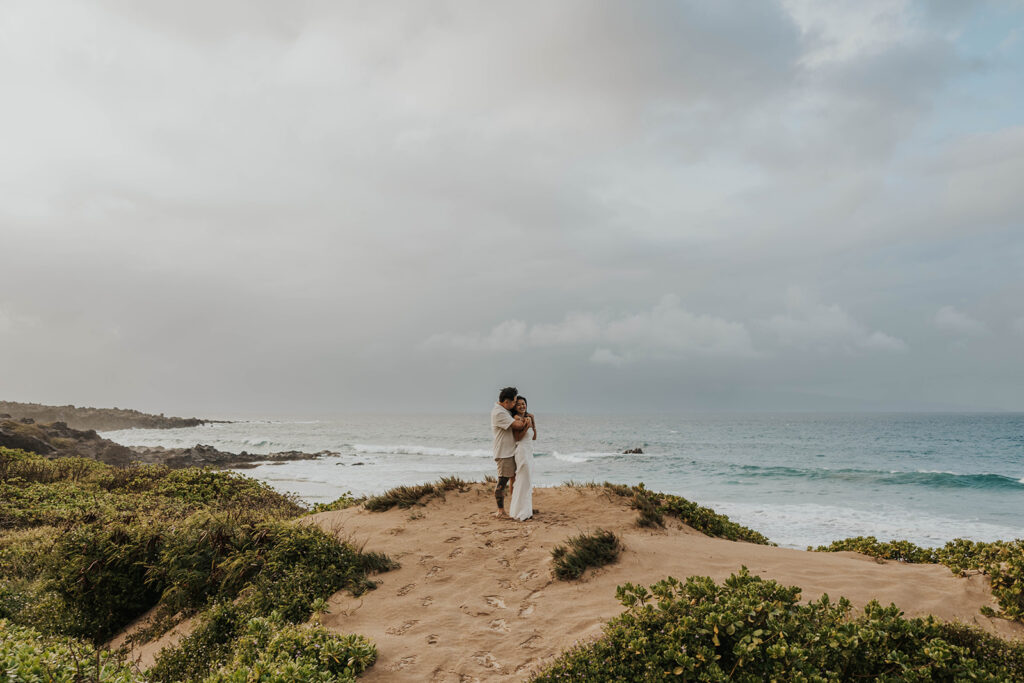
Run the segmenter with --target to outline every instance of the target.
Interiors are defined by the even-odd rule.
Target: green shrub
[[[622,544],[615,534],[606,530],[599,529],[590,534],[581,534],[568,538],[565,545],[558,545],[552,550],[553,566],[553,573],[559,580],[570,580],[580,578],[588,568],[602,566],[615,562],[622,550]]]
[[[424,499],[439,497],[443,498],[445,492],[452,490],[464,491],[471,484],[457,477],[443,477],[439,482],[412,486],[401,486],[391,489],[380,495],[367,498],[363,504],[366,510],[377,512],[385,511],[396,506],[403,509],[423,504]]]
[[[632,498],[631,504],[633,508],[639,510],[637,525],[641,527],[653,528],[654,527],[665,527],[664,514],[659,507],[659,501],[646,490],[641,490],[636,492]]]
[[[146,581],[147,568],[157,559],[161,538],[161,528],[148,524],[129,524],[114,523],[84,525],[71,528],[59,536],[44,568],[47,578],[45,585],[62,599],[67,617],[59,632],[90,639],[96,644],[105,641],[125,625],[157,603],[160,592]]]
[[[716,513],[712,509],[700,506],[680,496],[650,491],[642,484],[631,486],[606,482],[602,484],[567,482],[569,486],[585,488],[602,488],[615,495],[631,499],[631,507],[639,511],[637,525],[643,527],[664,527],[664,516],[673,517],[705,535],[765,545],[774,545],[769,539],[760,533],[731,521],[727,516]]]
[[[808,547],[808,551],[829,552],[852,551],[882,559],[888,559],[911,563],[939,563],[939,557],[935,549],[920,547],[908,541],[891,541],[887,543],[880,542],[873,536],[866,537],[854,537],[836,541],[827,546],[820,546],[816,548]]]
[[[293,681],[353,681],[376,661],[376,648],[364,637],[357,635],[340,635],[329,631],[318,625],[287,625],[277,618],[256,618],[249,621],[237,641],[230,661],[207,679],[206,683],[249,683],[253,682],[286,683]]]
[[[343,510],[357,505],[363,502],[364,498],[356,498],[352,496],[350,492],[347,492],[330,503],[316,503],[311,510],[311,515],[322,512]]]
[[[198,617],[193,630],[174,647],[162,649],[153,666],[146,672],[149,680],[154,683],[177,683],[181,681],[202,680],[212,671],[226,664],[231,656],[235,640],[251,616],[246,609],[231,602],[222,602],[212,606]]]
[[[265,512],[273,512],[283,515],[295,516],[305,511],[296,501],[294,497],[279,493],[267,484],[236,473],[206,468],[193,468],[173,469],[159,465],[143,465],[109,471],[98,485],[111,492],[144,493],[183,502],[191,511],[211,507],[219,509],[257,508]]]
[[[0,670],[5,681],[17,682],[44,681],[51,683],[132,683],[137,680],[128,665],[107,651],[96,650],[89,644],[66,639],[47,638],[37,631],[0,619]]]
[[[852,619],[850,603],[842,598],[835,604],[826,596],[809,604],[800,605],[800,589],[750,575],[745,568],[719,585],[708,577],[691,577],[684,583],[670,577],[646,589],[628,583],[619,587],[617,595],[627,610],[609,622],[601,640],[569,650],[532,680],[537,681],[575,680],[584,681],[736,680],[741,681],[794,680],[817,681],[884,680],[898,681],[971,680],[996,681],[1019,680],[1024,676],[1024,646],[1003,641],[966,626],[940,623],[931,618],[905,619],[895,606],[883,607],[872,601],[860,616]]]
[[[823,552],[852,551],[883,559],[889,559],[912,563],[940,563],[950,568],[954,573],[961,574],[968,570],[977,570],[989,576],[993,595],[1001,609],[999,616],[1024,622],[1024,538],[1013,541],[976,542],[964,539],[956,539],[946,543],[942,548],[923,548],[905,540],[899,541],[879,542],[874,536],[850,538],[834,542],[827,546],[809,547],[808,550]]]
[[[304,621],[311,616],[313,603],[319,599],[326,599],[339,590],[344,589],[357,595],[375,587],[375,583],[367,578],[367,571],[385,571],[398,567],[397,563],[380,554],[364,556],[349,544],[343,543],[316,526],[299,524],[279,524],[269,530],[274,542],[268,546],[260,571],[253,581],[247,599],[251,603],[256,614],[268,614],[272,611],[278,611],[284,620],[293,623]]]
[[[343,589],[359,594],[375,586],[366,574],[396,568],[398,564],[381,553],[362,553],[316,526],[275,521],[212,527],[201,525],[175,539],[175,545],[165,548],[166,557],[161,560],[163,579],[170,586],[164,595],[169,614],[173,606],[197,608],[206,600],[218,600],[215,606],[201,613],[198,627],[176,647],[163,651],[149,675],[155,682],[200,679],[225,663],[242,625],[250,619],[274,614],[279,622],[292,624],[304,622],[334,593]],[[204,538],[201,533],[204,528],[211,531]]]

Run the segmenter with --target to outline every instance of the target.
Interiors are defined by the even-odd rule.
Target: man
[[[497,464],[497,485],[495,489],[497,508],[496,517],[509,517],[504,510],[505,487],[514,486],[516,467],[514,454],[516,442],[514,431],[526,429],[526,421],[512,416],[511,411],[515,405],[518,394],[517,387],[506,387],[500,391],[498,401],[492,410],[491,419],[492,430],[494,434],[494,458]]]

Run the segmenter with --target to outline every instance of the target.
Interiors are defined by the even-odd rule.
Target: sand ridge
[[[708,575],[720,581],[746,565],[752,573],[803,588],[803,599],[846,596],[858,609],[872,599],[896,604],[910,616],[926,615],[973,624],[1006,638],[1024,639],[1024,625],[980,615],[982,605],[995,606],[985,576],[956,577],[944,566],[882,562],[854,553],[814,553],[710,538],[670,519],[666,530],[639,529],[627,500],[598,488],[559,487],[534,490],[535,518],[524,523],[494,518],[491,486],[476,483],[463,492],[453,491],[411,509],[373,513],[357,507],[303,518],[367,550],[382,551],[403,564],[400,569],[376,576],[380,587],[357,598],[340,592],[329,601],[330,611],[321,622],[335,631],[360,633],[375,641],[380,659],[362,679],[369,681],[454,681],[519,680],[575,643],[599,637],[603,623],[623,610],[615,598],[616,586],[628,582],[648,585],[668,576]],[[578,582],[556,581],[551,574],[551,549],[569,536],[601,527],[620,535],[626,548],[617,564],[590,571]]]

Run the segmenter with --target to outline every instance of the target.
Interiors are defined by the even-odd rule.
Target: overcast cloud
[[[1017,2],[808,1],[474,3],[470,2],[181,2],[4,0],[0,5],[0,398],[125,407],[189,414],[484,410],[504,384],[515,383],[541,411],[781,409],[1024,409],[1024,4]]]

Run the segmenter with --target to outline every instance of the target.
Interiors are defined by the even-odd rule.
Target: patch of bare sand
[[[719,581],[746,565],[752,573],[801,587],[806,601],[827,593],[833,598],[848,597],[858,609],[872,599],[896,604],[909,616],[932,614],[941,619],[970,623],[1006,638],[1024,639],[1024,626],[980,615],[980,607],[994,604],[984,576],[956,577],[944,566],[885,563],[854,553],[814,553],[713,539],[678,523],[665,530],[641,530],[626,500],[599,489],[564,487],[534,490],[534,504],[540,511],[533,519],[522,523],[494,518],[491,487],[480,484],[413,509],[373,513],[357,508],[316,515],[305,519],[370,550],[385,552],[402,563],[402,568],[376,577],[381,586],[357,598],[339,592],[330,601],[330,612],[322,618],[324,625],[337,631],[360,633],[374,640],[380,654],[377,663],[362,679],[368,681],[448,681],[519,680],[575,643],[599,636],[603,624],[622,610],[615,598],[615,587],[626,582],[650,584],[669,576],[708,575]],[[612,530],[622,538],[626,549],[616,564],[589,572],[578,582],[552,580],[550,551],[568,536],[600,527]]]
[[[131,637],[151,625],[156,609],[156,607],[137,619],[130,625],[106,644],[107,648],[113,650],[125,648],[128,660],[138,672],[152,667],[156,658],[163,649],[175,647],[181,639],[191,633],[193,626],[194,618],[188,618],[184,619],[159,637],[147,642],[137,643],[132,641]]]

